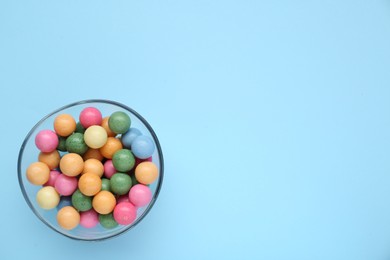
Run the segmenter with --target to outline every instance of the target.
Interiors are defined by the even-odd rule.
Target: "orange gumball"
[[[65,229],[68,230],[74,229],[80,222],[80,215],[76,209],[71,206],[65,206],[58,211],[57,216],[57,221],[60,226]]]
[[[84,152],[83,158],[85,161],[89,159],[96,159],[100,161],[102,161],[104,159],[103,154],[102,156],[99,150],[100,149],[95,149],[89,148],[86,152],[85,154]]]
[[[99,192],[101,190],[102,184],[101,178],[97,175],[96,174],[87,172],[81,176],[78,182],[78,186],[81,192],[82,193],[87,196],[93,196]]]
[[[102,119],[102,121],[101,126],[106,130],[108,137],[115,137],[116,135],[109,127],[108,120],[109,122],[109,117],[106,117]]]
[[[138,182],[142,183],[143,184],[150,184],[154,182],[157,179],[158,175],[159,175],[157,166],[152,162],[146,162],[143,162],[138,165],[135,170],[135,176]]]
[[[100,153],[106,158],[111,160],[115,152],[123,148],[122,144],[120,140],[114,137],[109,137],[107,140],[105,145],[99,149]]]
[[[64,137],[68,136],[74,132],[76,128],[76,122],[74,118],[71,115],[67,114],[61,114],[56,117],[54,121],[54,129],[57,134]]]
[[[68,176],[73,177],[78,175],[82,172],[84,167],[84,163],[83,159],[79,154],[73,153],[68,153],[61,158],[60,163],[60,168],[62,173]]]
[[[116,200],[114,195],[110,192],[105,190],[103,190],[94,196],[94,197],[92,201],[93,209],[94,207],[95,211],[101,214],[107,214],[111,213],[114,209],[116,204]]]
[[[50,170],[48,166],[45,163],[41,162],[35,162],[31,164],[30,164],[26,171],[26,176],[29,182],[35,185],[42,185],[46,183],[49,179],[50,174]]]
[[[82,175],[89,172],[97,175],[101,178],[104,172],[104,167],[101,161],[91,158],[93,159],[89,159],[84,162],[84,167]]]
[[[39,161],[44,163],[52,170],[58,167],[60,159],[60,155],[58,151],[56,150],[52,151],[54,152],[46,153],[40,152],[38,159]]]

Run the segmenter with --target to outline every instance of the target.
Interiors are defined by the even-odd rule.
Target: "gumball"
[[[155,145],[153,141],[150,137],[144,135],[140,135],[133,140],[131,147],[131,149],[133,153],[137,158],[144,159],[151,157],[155,149]]]
[[[113,214],[115,221],[119,224],[124,225],[128,225],[132,223],[133,223],[136,218],[137,214],[137,211],[133,204],[132,204],[129,202],[122,202],[118,204],[117,204],[114,210]]]
[[[113,164],[112,160],[107,160],[104,164],[104,176],[107,178],[111,178],[112,175],[116,173],[116,170]]]
[[[72,203],[73,207],[77,209],[79,211],[86,211],[91,209],[92,207],[92,198],[89,196],[84,195],[80,190],[76,190],[72,195]]]
[[[131,203],[138,207],[142,207],[145,206],[151,201],[152,197],[152,193],[149,187],[141,184],[137,184],[130,189],[129,195],[129,199]]]
[[[52,170],[58,167],[60,159],[60,155],[58,151],[56,150],[53,151],[49,153],[46,153],[40,152],[38,159],[39,161],[45,163],[47,166],[48,164],[49,169]]]
[[[60,198],[59,194],[56,191],[53,187],[49,186],[41,188],[37,193],[36,198],[36,200],[37,202],[40,207],[47,210],[54,208],[59,204]]]
[[[82,157],[78,154],[74,153],[68,153],[63,156],[60,161],[60,168],[62,173],[68,176],[76,176],[80,174],[83,170],[84,166],[84,162]]]
[[[54,151],[57,147],[59,141],[57,136],[55,132],[50,130],[42,130],[36,135],[35,139],[35,143],[38,149],[42,152],[44,152],[48,153]]]
[[[109,127],[114,133],[118,134],[122,134],[128,131],[130,127],[131,123],[130,117],[125,113],[121,111],[116,111],[118,112],[114,112],[109,118],[109,122],[108,120]]]
[[[58,144],[56,149],[59,151],[62,151],[63,152],[67,151],[66,146],[66,138],[64,137],[58,136]]]
[[[133,141],[134,139],[142,134],[141,131],[136,128],[130,128],[128,131],[121,136],[121,140],[124,147],[130,149]]]
[[[50,176],[50,170],[48,166],[45,163],[41,162],[35,162],[31,164],[30,164],[26,171],[26,176],[29,182],[35,185],[42,185],[48,181]]]
[[[112,159],[115,169],[120,172],[125,172],[129,171],[134,167],[135,161],[134,157],[130,150],[126,149],[122,149],[115,152]]]
[[[134,186],[138,184],[139,184],[139,183],[135,176],[135,173],[131,173],[130,176],[132,182],[132,186]]]
[[[84,140],[88,147],[95,149],[102,148],[100,147],[104,146],[107,140],[107,133],[103,127],[95,125],[94,125],[87,128],[84,134]]]
[[[93,207],[98,213],[103,214],[108,214],[112,212],[116,204],[116,200],[114,195],[111,192],[103,190],[96,194],[93,198],[92,203]]]
[[[65,206],[58,211],[57,216],[57,221],[59,225],[63,228],[67,230],[71,230],[75,228],[80,222],[80,215],[75,208],[74,208],[70,206]]]
[[[86,129],[87,128],[84,128],[82,124],[79,122],[76,124],[76,127],[75,132],[84,134],[84,133]]]
[[[108,138],[105,144],[99,150],[102,155],[106,158],[111,160],[115,152],[123,148],[120,140],[114,137],[108,137]]]
[[[104,117],[102,121],[101,126],[106,130],[108,137],[115,137],[116,135],[109,127],[108,123],[109,117]]]
[[[80,177],[78,182],[78,186],[80,190],[84,195],[89,196],[93,196],[99,192],[101,190],[102,184],[101,178],[97,175],[96,174],[87,172]]]
[[[56,178],[54,186],[57,191],[60,195],[67,196],[69,196],[73,194],[77,188],[77,178],[73,177],[70,177],[63,174],[61,174]]]
[[[96,159],[100,161],[102,161],[104,158],[100,152],[99,149],[94,149],[90,148],[84,153],[83,157],[84,161],[88,160],[89,159]]]
[[[49,180],[43,185],[46,186],[50,186],[54,187],[55,186],[55,182],[57,178],[60,174],[60,172],[56,170],[51,170],[49,176]]]
[[[102,226],[107,229],[111,229],[117,227],[118,225],[118,224],[115,220],[112,213],[108,213],[110,214],[100,214],[99,217],[99,221]]]
[[[123,195],[122,195],[117,198],[117,204],[120,204],[122,202],[130,202],[129,197],[129,195],[127,194]]]
[[[131,179],[129,175],[124,173],[116,173],[111,177],[110,182],[110,187],[112,192],[117,195],[123,195],[129,192],[130,189],[132,185]]]
[[[57,134],[64,137],[68,136],[74,132],[76,128],[76,122],[72,116],[68,114],[61,114],[56,117],[54,121],[54,129]]]
[[[102,177],[104,171],[104,167],[101,161],[100,161],[96,159],[89,159],[85,161],[84,164],[83,174],[88,172],[91,173],[98,175],[100,177]]]
[[[83,155],[88,149],[88,147],[84,140],[84,134],[80,133],[73,133],[73,134],[69,136],[66,140],[66,148],[68,152],[72,153],[76,153],[80,155]]]
[[[142,162],[136,167],[135,171],[135,175],[138,182],[144,184],[150,184],[154,182],[157,179],[158,175],[159,175],[157,166],[152,162]]]
[[[85,128],[87,128],[93,125],[99,125],[100,127],[102,120],[102,116],[101,112],[97,109],[93,107],[87,107],[81,111],[79,118],[81,125]]]
[[[102,178],[102,186],[101,190],[111,191],[111,189],[110,180],[105,178]]]
[[[80,225],[86,228],[92,228],[96,226],[99,223],[99,219],[98,214],[95,210],[91,209],[87,211],[85,211],[80,213]]]

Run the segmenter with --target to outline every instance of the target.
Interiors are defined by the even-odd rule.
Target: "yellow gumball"
[[[104,146],[107,140],[107,134],[106,130],[102,127],[100,126],[94,125],[87,128],[84,134],[84,140],[87,145],[91,148],[96,149],[100,148]]]
[[[37,202],[40,207],[47,210],[54,208],[58,205],[60,200],[60,196],[56,190],[51,186],[47,186],[40,189],[37,194],[36,197]]]

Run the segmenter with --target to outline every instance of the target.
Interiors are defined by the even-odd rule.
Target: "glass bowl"
[[[46,225],[55,231],[67,237],[78,240],[97,241],[114,237],[129,230],[140,222],[146,216],[153,206],[157,198],[162,185],[163,177],[163,156],[158,139],[152,128],[146,120],[134,110],[124,105],[114,101],[93,99],[77,102],[67,105],[52,112],[40,120],[30,131],[27,135],[20,149],[18,160],[18,177],[21,190],[27,203],[36,216]],[[119,225],[115,228],[111,229],[106,229],[99,224],[93,228],[85,228],[79,225],[75,228],[71,230],[62,229],[57,222],[56,215],[61,206],[66,204],[66,202],[60,202],[60,205],[53,209],[49,210],[42,209],[38,204],[36,200],[36,195],[38,191],[43,186],[37,186],[30,183],[26,176],[26,170],[31,163],[38,161],[39,151],[35,144],[35,137],[39,131],[46,129],[53,129],[53,123],[56,116],[64,113],[72,115],[77,122],[80,112],[87,107],[95,107],[99,109],[104,117],[108,116],[117,111],[122,111],[128,114],[131,119],[131,126],[139,129],[143,135],[151,136],[156,148],[152,156],[152,160],[159,170],[159,176],[149,187],[152,193],[152,198],[149,204],[137,209],[137,216],[134,222],[129,225]],[[60,151],[60,155],[65,154]]]

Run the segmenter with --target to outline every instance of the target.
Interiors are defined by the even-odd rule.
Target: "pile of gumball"
[[[159,172],[157,167],[152,161],[152,155],[155,149],[155,142],[148,136],[144,135],[136,128],[131,128],[131,119],[127,113],[120,111],[114,112],[110,116],[103,118],[101,112],[96,107],[87,107],[80,112],[78,124],[70,114],[59,114],[53,122],[54,130],[42,130],[35,136],[35,144],[40,151],[37,162],[31,163],[25,172],[28,180],[31,184],[43,186],[36,194],[36,200],[39,206],[46,210],[57,209],[57,222],[63,228],[69,230],[73,229],[79,225],[85,228],[93,228],[99,224],[108,229],[117,227],[118,225],[131,225],[137,217],[137,209],[148,205],[152,198],[152,193],[148,186],[158,178]]]

